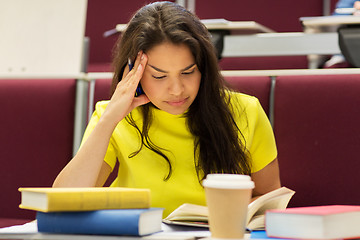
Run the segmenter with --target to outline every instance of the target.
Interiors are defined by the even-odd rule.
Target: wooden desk
[[[224,41],[224,48],[223,55],[224,57],[269,56],[301,56],[312,54],[334,54],[341,53],[337,43],[337,33],[318,33],[318,34],[298,32],[290,32],[288,33],[267,33],[248,35],[233,35],[225,36]]]
[[[331,16],[309,17],[302,17],[301,16],[300,21],[303,26],[304,30],[304,32],[334,32],[341,26],[345,25],[349,25],[360,24],[360,16],[354,16],[350,15],[348,16]]]
[[[319,65],[319,56],[326,55],[340,54],[341,52],[338,43],[338,36],[336,32],[329,32],[311,31],[299,32],[277,33],[266,27],[253,21],[229,21],[218,19],[212,20],[203,20],[210,31],[217,30],[221,30],[230,31],[230,34],[224,36],[224,47],[222,53],[222,57],[251,57],[274,56],[308,56],[309,64],[309,68],[317,68]],[[310,27],[322,23],[323,25],[327,18],[334,22],[333,17],[314,17],[303,18],[305,24]],[[124,31],[126,28],[126,24],[118,24],[115,29],[108,31],[107,34],[112,34]],[[360,21],[360,17],[355,18],[345,18],[349,16],[344,16],[337,19],[337,25],[341,19],[343,23]]]
[[[246,34],[250,32],[253,33],[274,33],[275,31],[258,23],[254,21],[228,21],[224,20],[223,22],[219,21],[204,20],[202,21],[208,29],[209,30],[230,30],[232,34]]]
[[[296,69],[274,70],[226,70],[221,72],[224,77],[239,76],[267,76],[271,77],[284,76],[289,76],[316,75],[349,75],[360,74],[360,69],[358,68],[331,68],[327,69]]]
[[[351,25],[360,24],[360,16],[346,15],[344,16],[331,16],[309,17],[301,17],[300,20],[301,24],[303,25],[304,33],[309,34],[325,34],[323,33],[333,34],[334,37],[336,37],[336,43],[338,46],[338,36],[337,31],[339,27],[346,25]],[[309,68],[317,68],[323,61],[323,57],[315,54],[309,54],[308,57],[309,64]],[[326,42],[322,41],[318,43],[321,45],[321,43],[326,44]],[[333,54],[330,50],[328,54]],[[341,52],[339,48],[339,54]]]
[[[224,36],[224,47],[222,53],[222,57],[251,57],[274,56],[294,56],[314,54],[322,55],[325,54],[334,54],[341,53],[337,43],[337,35],[333,33],[309,34],[301,32],[283,33],[277,33],[266,27],[253,21],[228,21],[221,19],[215,19],[211,20],[202,20],[211,32],[218,30],[228,31],[231,33]],[[115,29],[109,31],[104,34],[108,35],[124,31],[126,28],[126,24],[118,24]]]
[[[224,47],[217,51],[222,52],[221,56],[225,57],[229,57],[258,56],[267,56],[266,50],[264,53],[257,51],[259,45],[253,46],[252,41],[248,41],[244,38],[245,42],[244,48],[238,49],[239,45],[243,45],[243,42],[239,43],[242,39],[238,39],[239,37],[244,36],[254,36],[259,33],[264,34],[269,33],[273,34],[275,31],[258,23],[254,21],[229,21],[225,19],[205,19],[201,20],[213,36],[213,40],[216,46],[218,41],[222,41]],[[118,33],[120,33],[126,30],[127,24],[117,24],[115,29],[110,30],[105,32],[104,35],[106,37]],[[232,37],[235,38],[235,41],[232,40],[228,41],[228,37]],[[264,42],[261,42],[260,45],[264,46]],[[242,51],[245,49],[251,49],[248,51]]]
[[[239,34],[260,33],[274,33],[275,31],[258,23],[254,21],[230,21],[223,19],[205,19],[201,21],[205,24],[205,25],[209,31],[216,30],[227,30],[231,31],[231,34]],[[115,29],[109,31],[109,33],[113,33],[122,32],[126,29],[127,25],[128,24],[117,24]]]

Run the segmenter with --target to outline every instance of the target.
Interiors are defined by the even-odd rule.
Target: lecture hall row
[[[307,71],[274,73],[266,71],[252,73],[224,72],[226,80],[232,85],[235,90],[257,96],[273,124],[278,150],[282,184],[297,191],[289,206],[301,206],[331,204],[357,204],[356,200],[360,195],[351,187],[360,183],[357,171],[360,165],[357,159],[357,149],[360,143],[358,124],[360,113],[359,107],[360,71],[352,70],[342,72],[329,70],[328,72]],[[55,77],[51,79],[0,79],[0,101],[2,105],[0,132],[0,157],[3,163],[0,169],[3,197],[1,201],[0,227],[12,225],[34,219],[34,212],[19,209],[20,198],[19,187],[34,186],[50,186],[56,176],[73,155],[75,106],[77,90],[77,80],[73,78],[61,78]],[[298,18],[305,16],[321,16],[323,12],[323,0],[307,0],[294,2],[280,0],[275,4],[271,2],[265,2],[263,8],[258,8],[255,1],[203,1],[197,0],[196,11],[200,18],[224,18],[235,21],[246,20],[253,20],[279,32],[290,32],[303,31]],[[127,22],[133,11],[143,5],[146,1],[133,1],[127,2],[111,0],[106,4],[99,0],[95,0],[88,3],[86,27],[86,35],[90,40],[88,72],[110,71],[111,50],[117,36],[103,38],[103,33],[117,24]],[[307,56],[285,56],[287,57],[225,58],[220,60],[221,68],[228,70],[283,69],[300,69],[307,68]],[[96,79],[94,102],[108,98],[111,78]],[[98,13],[107,13],[105,17]]]
[[[346,71],[336,70],[282,70],[277,77],[270,71],[260,71],[247,75],[237,72],[224,72],[225,79],[234,90],[257,96],[272,122],[278,149],[278,155],[282,185],[293,189],[297,192],[288,206],[301,206],[335,204],[357,204],[360,193],[353,188],[360,184],[358,172],[360,165],[358,158],[358,147],[360,143],[360,134],[358,124],[360,117],[360,72],[357,68]],[[0,218],[21,219],[34,219],[34,212],[19,209],[20,198],[19,187],[50,186],[56,176],[71,158],[73,150],[74,112],[76,88],[76,79],[2,79],[0,83],[0,102],[2,102],[2,123],[0,127],[0,141],[1,145],[0,158],[4,163],[0,169],[0,174],[3,183]],[[111,78],[95,80],[94,102],[109,98]]]

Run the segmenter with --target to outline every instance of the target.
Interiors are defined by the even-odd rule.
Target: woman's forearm
[[[53,183],[53,187],[93,187],[99,185],[104,182],[110,173],[111,169],[104,161],[104,160],[111,136],[117,124],[128,114],[135,108],[150,101],[145,94],[135,97],[135,92],[143,73],[147,60],[147,56],[143,52],[139,52],[136,59],[134,67],[130,72],[127,66],[123,79],[118,84],[115,91],[110,100],[104,112],[92,132],[74,157],[59,174]]]

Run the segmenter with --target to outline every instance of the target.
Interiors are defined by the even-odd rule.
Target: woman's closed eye
[[[180,73],[183,75],[189,75],[194,73],[195,71],[196,67],[192,68],[191,70],[187,70],[183,72]],[[167,77],[166,73],[165,75],[152,75],[153,78],[159,80],[163,79]]]
[[[159,80],[164,78],[167,76],[165,75],[158,76],[152,75],[152,76],[152,77]]]
[[[193,70],[182,72],[183,75],[188,75],[194,73],[196,68],[191,69]]]

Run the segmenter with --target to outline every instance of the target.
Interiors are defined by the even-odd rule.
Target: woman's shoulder
[[[257,97],[242,93],[233,91],[228,91],[228,93],[230,97],[230,101],[232,105],[240,105],[245,108],[251,108],[258,107],[259,103],[259,101]]]
[[[238,92],[229,92],[230,100],[230,108],[232,109],[235,119],[247,119],[247,121],[255,121],[258,117],[260,113],[264,111],[257,97],[242,93]]]
[[[100,116],[102,115],[106,108],[110,100],[105,100],[97,102],[95,106],[95,111],[93,112]]]

